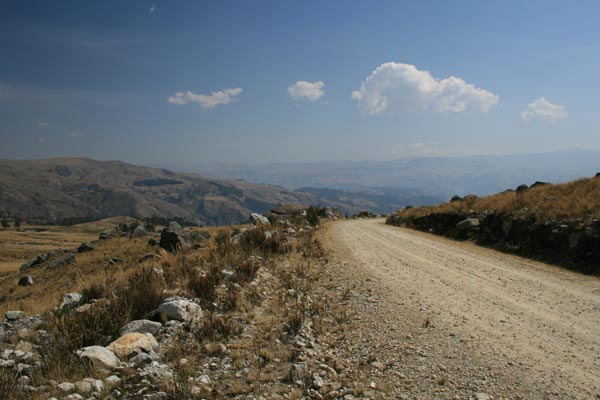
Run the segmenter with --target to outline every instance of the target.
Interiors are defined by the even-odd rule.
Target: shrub
[[[310,206],[307,210],[306,215],[306,219],[308,223],[312,226],[317,226],[320,222],[320,209],[317,207]]]

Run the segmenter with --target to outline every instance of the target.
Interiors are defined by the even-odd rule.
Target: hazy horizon
[[[372,160],[383,161],[407,157],[529,154],[576,148],[600,150],[600,136],[596,135],[599,83],[592,79],[600,65],[600,27],[594,20],[600,9],[597,2],[549,2],[455,3],[378,1],[365,3],[307,1],[300,3],[265,1],[188,2],[142,1],[125,2],[24,1],[7,3],[0,15],[0,47],[6,56],[0,66],[0,157],[25,159],[70,156],[121,160],[137,164],[196,163],[250,164]]]

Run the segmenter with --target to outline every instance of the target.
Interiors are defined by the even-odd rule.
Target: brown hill
[[[19,217],[33,222],[48,223],[80,222],[115,216],[130,216],[138,218],[156,217],[167,219],[177,217],[190,222],[202,225],[214,225],[238,223],[246,220],[251,212],[263,213],[282,203],[317,204],[340,207],[346,212],[358,211],[360,207],[351,203],[336,203],[322,199],[311,193],[291,192],[277,186],[261,184],[252,184],[242,181],[208,179],[198,175],[132,165],[118,161],[99,161],[82,158],[56,158],[43,160],[0,160],[0,217]]]

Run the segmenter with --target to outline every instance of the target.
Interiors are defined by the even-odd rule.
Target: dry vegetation
[[[535,219],[539,224],[549,220],[562,221],[600,219],[600,176],[557,185],[548,185],[532,188],[522,193],[517,193],[513,190],[481,198],[470,198],[460,201],[447,202],[437,206],[408,208],[398,213],[401,217],[416,218],[435,213],[456,213],[465,214],[481,213],[493,211],[501,215],[516,215],[525,219]]]
[[[44,314],[42,331],[19,332],[12,340],[13,345],[22,340],[33,343],[40,357],[38,367],[27,373],[26,383],[31,387],[46,386],[45,392],[23,390],[23,374],[0,367],[0,398],[44,398],[49,394],[62,396],[55,383],[104,376],[100,371],[91,369],[74,354],[77,349],[91,345],[104,346],[119,337],[119,329],[132,320],[150,318],[166,324],[157,337],[160,343],[159,357],[173,372],[173,379],[150,383],[138,376],[139,370],[126,368],[119,373],[123,383],[119,393],[129,393],[130,398],[142,398],[132,394],[146,387],[147,393],[165,392],[169,399],[244,397],[249,393],[270,398],[284,395],[289,398],[299,398],[314,390],[313,374],[306,371],[290,377],[290,366],[300,361],[307,361],[307,345],[320,336],[332,347],[347,328],[348,312],[341,303],[343,294],[338,291],[322,291],[319,282],[327,262],[326,255],[312,231],[298,228],[298,234],[289,235],[283,228],[271,228],[268,235],[260,228],[241,233],[236,227],[212,232],[213,239],[204,247],[173,254],[150,247],[145,239],[117,238],[100,242],[94,251],[78,255],[76,263],[57,270],[35,271],[39,284],[23,288],[14,287],[15,281],[5,280],[1,290],[8,294],[2,303],[2,310],[17,309]],[[153,313],[165,298],[175,295],[197,300],[206,315],[197,325],[169,324],[160,313]],[[56,309],[62,295],[72,290],[83,294],[84,310]],[[213,378],[210,385],[198,385],[199,374],[210,374]],[[101,398],[121,398],[106,390]],[[116,264],[108,264],[114,256],[122,260]],[[151,258],[143,256],[150,252],[155,255]],[[345,386],[351,386],[353,379],[349,379]]]

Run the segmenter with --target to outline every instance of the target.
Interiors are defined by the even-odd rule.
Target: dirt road
[[[350,220],[335,223],[329,227],[326,243],[340,260],[346,260],[350,272],[379,286],[383,305],[370,323],[384,339],[396,321],[422,320],[423,327],[435,327],[416,345],[426,349],[431,363],[445,362],[442,374],[462,382],[469,379],[464,374],[472,373],[478,382],[476,387],[495,398],[563,398],[586,399],[600,398],[600,279],[571,272],[551,266],[482,248],[469,243],[457,242],[419,232],[385,225],[382,220]],[[432,389],[421,391],[432,397],[451,398],[451,392],[466,393],[462,384],[441,382],[438,375],[438,384],[447,386],[446,395],[433,395]],[[423,367],[412,375],[415,380],[426,373],[428,367]],[[487,368],[492,373],[480,378],[479,373]],[[404,357],[404,364],[412,359]],[[474,363],[480,369],[472,370]]]

